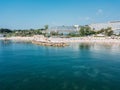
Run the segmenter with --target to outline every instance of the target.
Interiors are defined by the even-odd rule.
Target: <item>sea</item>
[[[64,47],[59,47],[41,46],[33,44],[29,42],[6,41],[5,41],[0,40],[0,90],[120,90],[120,44],[110,43],[72,43],[68,46]]]

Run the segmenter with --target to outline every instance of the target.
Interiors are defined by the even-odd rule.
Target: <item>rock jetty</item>
[[[61,43],[53,42],[46,42],[36,41],[32,41],[33,45],[34,44],[45,46],[50,46],[59,47],[63,47],[68,46],[68,44],[60,42]]]
[[[68,44],[63,42],[54,42],[50,40],[42,35],[35,35],[34,38],[35,39],[31,42],[34,44],[45,46],[50,46],[59,47],[63,47],[68,46]]]

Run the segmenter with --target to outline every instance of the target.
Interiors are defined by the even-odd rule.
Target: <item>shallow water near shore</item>
[[[23,42],[1,41],[0,42],[0,90],[120,90],[120,45],[118,44],[103,44],[91,43],[93,44],[87,43],[78,43],[70,44],[70,46],[66,47],[52,47],[40,46],[29,43]]]

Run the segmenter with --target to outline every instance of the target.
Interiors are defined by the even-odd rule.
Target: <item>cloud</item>
[[[96,15],[103,15],[103,10],[102,9],[98,9],[96,13]]]

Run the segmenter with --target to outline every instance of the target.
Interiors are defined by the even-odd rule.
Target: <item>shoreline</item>
[[[33,42],[33,41],[37,43],[38,45],[40,42],[40,46],[42,43],[46,43],[51,45],[52,47],[51,43],[54,44],[59,44],[63,43],[67,45],[69,43],[112,43],[110,44],[115,43],[120,43],[120,37],[116,38],[118,39],[113,39],[109,37],[79,37],[65,38],[52,38],[54,37],[47,38],[43,36],[42,37],[40,36],[35,36],[31,37],[4,37],[6,38],[2,37],[1,36],[0,40],[5,40],[20,41],[28,41]]]
[[[3,38],[0,38],[0,40],[7,40],[20,41],[32,41],[33,39],[33,37],[7,37]]]
[[[103,38],[99,37],[75,37],[73,38],[50,38],[51,41],[63,42],[70,43],[75,43],[88,42],[94,43],[94,42],[98,43],[96,42],[100,42],[103,43],[101,42],[105,43],[103,42],[110,43],[120,43],[120,39],[116,39],[101,37]]]

